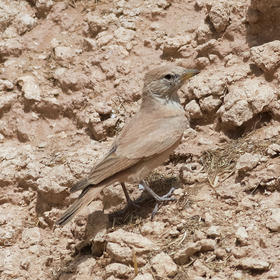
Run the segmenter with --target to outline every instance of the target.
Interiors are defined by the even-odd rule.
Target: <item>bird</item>
[[[172,190],[167,194],[163,196],[157,195],[148,185],[145,179],[153,170],[167,160],[169,156],[180,143],[181,139],[188,124],[184,109],[180,103],[179,97],[177,93],[178,89],[184,84],[186,80],[199,73],[198,69],[187,69],[183,67],[171,64],[155,67],[145,74],[142,95],[142,101],[139,110],[124,126],[120,133],[116,138],[107,154],[99,161],[95,165],[86,177],[72,186],[70,192],[82,191],[76,200],[55,223],[62,226],[67,223],[86,206],[96,199],[103,189],[105,187],[117,182],[121,184],[123,190],[128,204],[134,204],[129,195],[126,188],[125,183],[140,183],[144,188],[158,203],[171,200]],[[152,214],[157,211],[157,204]]]

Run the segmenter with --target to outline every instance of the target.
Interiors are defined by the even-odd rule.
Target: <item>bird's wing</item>
[[[140,111],[123,129],[121,133],[114,143],[111,150],[92,170],[88,178],[88,182],[92,184],[97,184],[117,173],[130,167],[142,160],[162,153],[173,146],[176,142],[180,141],[186,124],[182,121],[182,117],[160,118],[155,114],[154,118],[147,117],[148,115]]]
[[[155,113],[155,118],[148,118],[139,114],[136,118],[135,122],[130,122],[123,130],[120,136],[117,140],[117,148],[116,152],[119,156],[124,155],[130,159],[139,159],[151,157],[160,154],[173,146],[176,142],[180,141],[184,131],[185,127],[185,122],[183,116],[163,117],[157,117]]]

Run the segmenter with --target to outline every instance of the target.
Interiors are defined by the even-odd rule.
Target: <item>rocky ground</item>
[[[126,1],[88,0],[0,0],[0,209],[0,279],[60,279],[107,280],[128,279],[143,280],[162,279],[191,280],[214,279],[280,279],[280,141],[279,137],[280,103],[280,47],[279,34],[280,1],[276,0],[232,0],[228,1],[194,0],[130,0]],[[165,194],[171,185],[177,188],[174,196],[178,199],[162,206],[153,221],[149,220],[155,203],[135,186],[128,186],[132,196],[141,200],[141,209],[125,210],[125,199],[119,184],[105,189],[101,199],[95,201],[71,223],[63,228],[55,226],[55,221],[75,198],[68,193],[71,185],[87,174],[98,158],[104,154],[128,118],[134,114],[140,104],[143,75],[147,70],[166,62],[172,62],[191,68],[198,68],[202,71],[180,90],[180,97],[190,123],[181,144],[166,163],[152,174],[149,180],[156,192]]]

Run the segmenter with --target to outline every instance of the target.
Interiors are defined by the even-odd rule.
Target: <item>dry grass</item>
[[[209,150],[204,153],[201,159],[201,162],[205,170],[208,174],[210,180],[214,180],[217,175],[227,174],[231,174],[235,171],[235,167],[236,163],[240,156],[246,153],[252,153],[256,154],[265,155],[267,149],[270,144],[275,143],[280,143],[280,139],[276,136],[272,138],[259,141],[252,137],[253,132],[249,134],[236,140],[232,140],[219,148],[214,150]]]

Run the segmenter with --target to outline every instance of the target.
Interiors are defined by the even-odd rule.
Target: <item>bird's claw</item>
[[[164,196],[159,196],[155,197],[156,203],[156,204],[152,212],[151,220],[153,220],[154,217],[158,211],[159,207],[159,204],[163,202],[169,201],[173,201],[177,199],[174,199],[176,198],[170,197],[173,193],[175,189],[176,188],[172,187],[167,194],[163,195]]]

